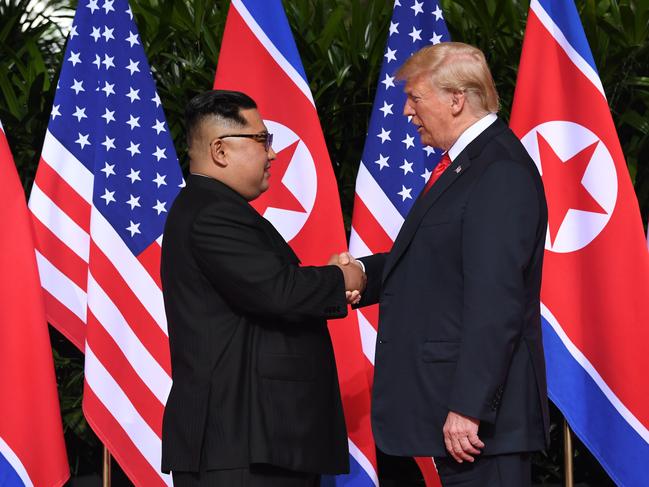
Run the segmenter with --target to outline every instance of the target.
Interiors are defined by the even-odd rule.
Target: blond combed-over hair
[[[427,76],[432,85],[439,89],[451,92],[464,92],[472,108],[484,114],[498,111],[499,105],[499,100],[497,91],[483,52],[477,48],[467,44],[456,42],[445,42],[425,47],[414,54],[400,67],[396,74],[397,78],[401,80],[407,80],[422,76]]]

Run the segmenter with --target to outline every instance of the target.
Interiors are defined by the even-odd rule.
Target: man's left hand
[[[478,436],[479,420],[450,411],[443,428],[444,439],[446,448],[450,455],[459,463],[463,463],[463,461],[474,462],[474,456],[481,453],[480,449],[484,448],[484,444]]]

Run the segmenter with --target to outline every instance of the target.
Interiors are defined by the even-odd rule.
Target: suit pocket
[[[460,346],[460,342],[428,341],[422,343],[421,356],[423,362],[433,363],[440,362],[456,362],[457,360]]]
[[[311,356],[292,354],[261,354],[259,362],[259,374],[263,377],[269,379],[292,381],[312,381],[314,378],[314,360]]]

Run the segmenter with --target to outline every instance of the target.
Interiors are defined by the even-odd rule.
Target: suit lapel
[[[273,225],[256,211],[244,198],[222,182],[212,178],[198,175],[190,174],[187,181],[188,185],[201,187],[217,193],[223,197],[234,202],[241,207],[243,211],[248,211],[258,220],[259,226],[268,236],[273,243],[275,248],[282,252],[286,256],[289,261],[300,262],[293,250]]]
[[[470,168],[470,160],[464,150],[443,173],[426,194],[418,197],[402,226],[386,261],[383,274],[384,283],[389,274],[405,251],[409,245],[417,230],[421,221],[428,211],[446,190]]]
[[[295,262],[300,263],[300,261],[290,245],[288,244],[271,222],[266,219],[253,209],[258,216],[265,231],[269,236],[279,250],[281,250],[286,257],[291,261]]]
[[[384,267],[382,281],[385,282],[387,278],[411,242],[423,218],[429,210],[437,201],[442,194],[446,191],[464,174],[469,170],[472,160],[479,156],[483,149],[494,137],[507,128],[502,120],[498,119],[488,127],[461,152],[433,185],[427,194],[419,196],[405,220],[389,254]]]
[[[259,212],[251,206],[249,202],[245,202],[248,211],[252,213],[259,223],[260,228],[267,234],[273,244],[274,248],[281,252],[289,261],[300,263],[299,259],[290,246],[271,222],[258,213]]]

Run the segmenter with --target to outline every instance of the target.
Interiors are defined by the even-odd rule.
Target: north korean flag
[[[65,446],[53,363],[42,292],[37,268],[32,227],[23,189],[19,179],[3,128],[0,122],[0,222],[5,230],[0,235],[0,354],[0,473],[0,487],[59,487],[66,483],[70,475]]]
[[[649,259],[638,205],[601,81],[573,0],[533,0],[530,7],[510,124],[536,163],[542,175],[548,203],[549,217],[541,299],[549,394],[575,431],[618,485],[646,485],[649,474],[649,377],[649,354],[645,351],[649,340]]]
[[[278,156],[271,168],[270,189],[253,202],[253,206],[277,228],[305,265],[324,265],[331,254],[341,252],[347,248],[337,186],[314,102],[288,22],[280,0],[232,0],[227,19],[214,84],[215,88],[242,91],[254,99],[269,131],[274,135],[273,147]],[[378,486],[375,452],[369,417],[369,387],[356,315],[351,313],[346,319],[329,322],[329,328],[334,347],[349,438],[351,474],[324,481],[328,484],[352,486]]]

